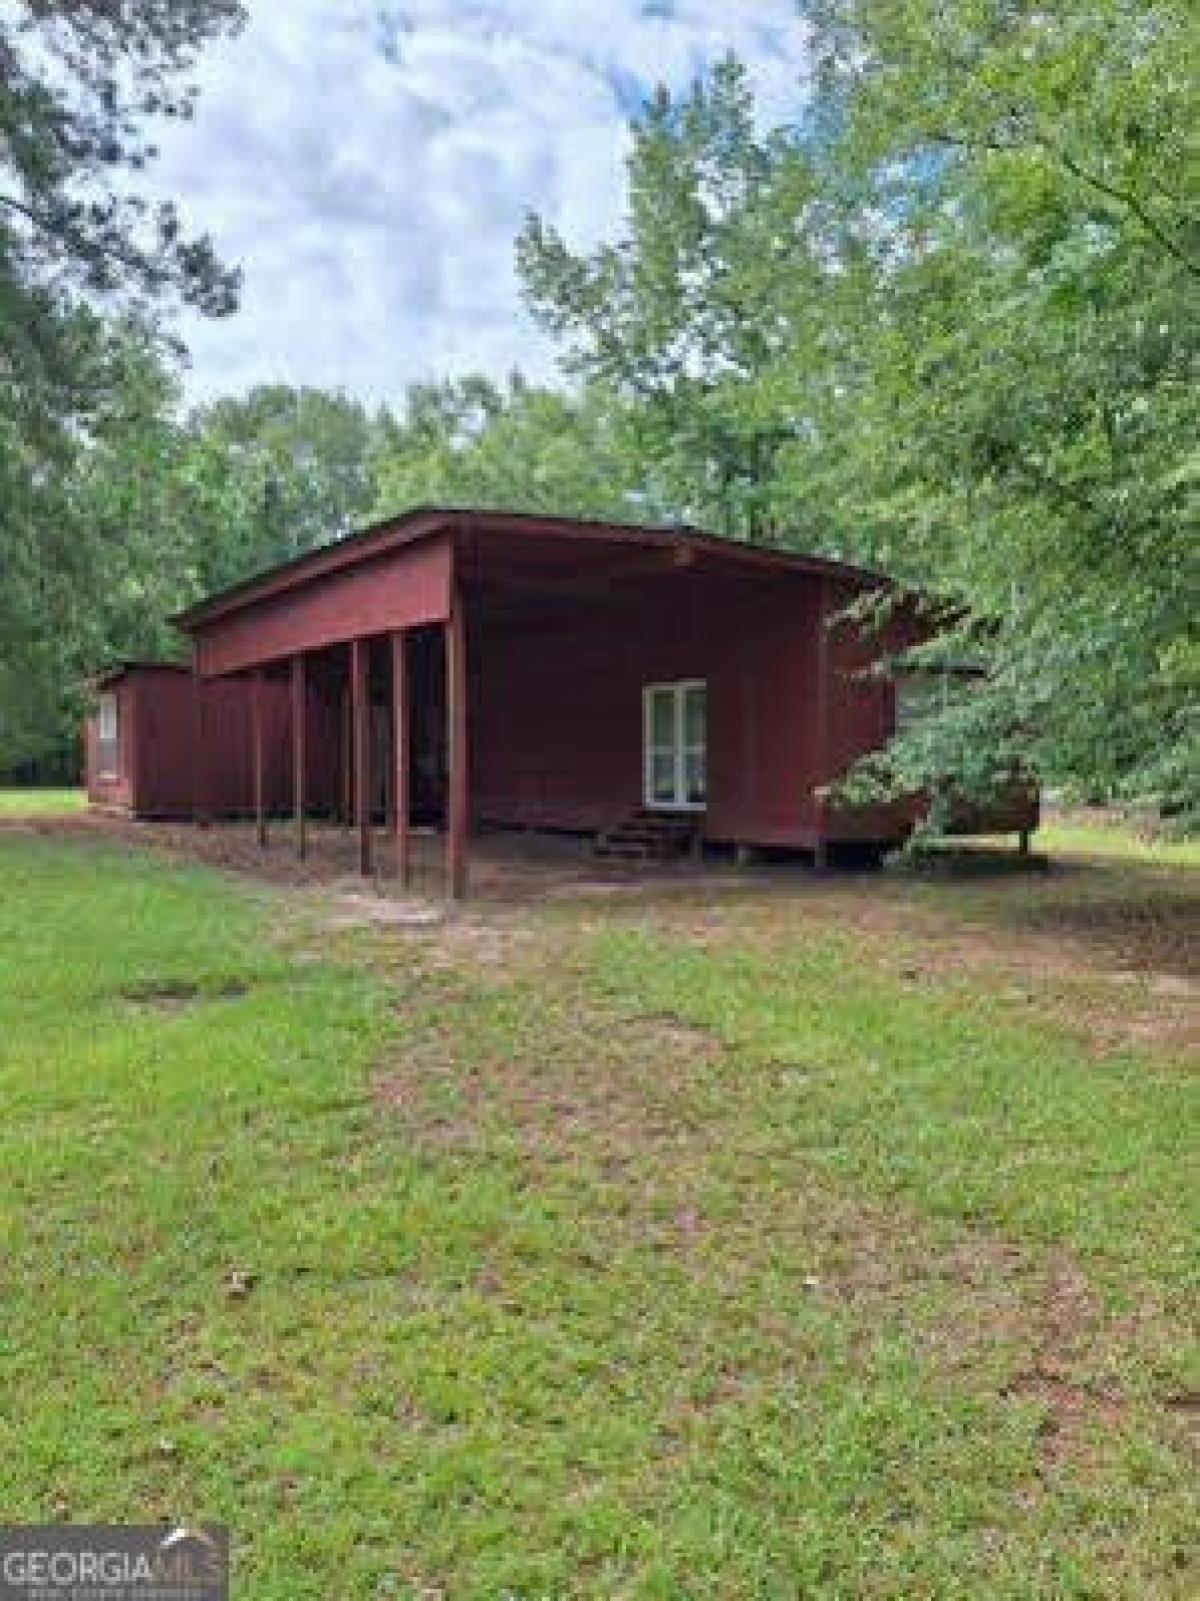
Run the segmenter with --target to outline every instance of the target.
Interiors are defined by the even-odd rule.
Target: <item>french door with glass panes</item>
[[[644,799],[647,807],[668,810],[704,810],[707,797],[707,737],[706,684],[701,679],[647,685],[643,692],[644,738]]]

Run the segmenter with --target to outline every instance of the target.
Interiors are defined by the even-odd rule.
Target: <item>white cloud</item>
[[[190,225],[211,231],[224,258],[242,263],[245,281],[241,313],[220,323],[188,317],[182,330],[192,352],[191,393],[200,396],[273,380],[341,387],[372,400],[397,398],[413,378],[480,368],[498,375],[515,365],[539,375],[551,371],[552,355],[521,309],[513,265],[513,239],[528,208],[540,210],[581,247],[615,232],[622,212],[629,103],[659,80],[679,89],[731,48],[747,61],[766,120],[779,120],[798,105],[805,62],[803,27],[792,0],[294,0],[257,0],[244,33],[208,52],[200,67],[201,97],[195,119],[165,137],[154,181],[180,201]]]

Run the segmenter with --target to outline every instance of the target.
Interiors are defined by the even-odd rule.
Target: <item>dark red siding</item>
[[[917,804],[854,812],[825,793],[858,757],[885,744],[894,726],[894,686],[864,670],[913,631],[913,615],[902,611],[882,640],[859,625],[827,626],[857,594],[887,587],[880,578],[843,564],[738,545],[678,529],[645,529],[436,508],[397,518],[216,596],[181,616],[206,685],[202,736],[195,739],[207,811],[244,810],[251,798],[249,690],[234,675],[262,667],[270,674],[265,785],[268,808],[285,806],[291,793],[290,657],[303,652],[308,686],[306,798],[313,810],[350,799],[346,660],[353,646],[372,694],[370,780],[380,800],[396,766],[390,738],[392,665],[387,636],[405,635],[413,817],[450,822],[450,857],[462,860],[464,799],[474,823],[593,830],[614,824],[643,803],[643,690],[647,684],[701,678],[707,685],[709,798],[702,829],[715,842],[811,847],[830,841],[896,841],[910,829]],[[175,774],[170,806],[182,805],[188,757],[170,743],[189,722],[165,711],[141,772],[165,765]],[[155,717],[137,712],[135,734],[146,739]],[[465,739],[459,700],[446,684],[467,691]],[[456,726],[455,761],[446,761],[447,729]],[[448,643],[461,671],[445,677]]]
[[[690,572],[655,580],[636,598],[619,605],[578,604],[505,617],[479,610],[474,618],[472,734],[475,814],[480,822],[590,829],[610,824],[643,801],[642,690],[649,683],[699,677],[708,683],[708,806],[704,828],[709,839],[809,845],[816,837],[817,814],[813,791],[823,776],[818,729],[818,579],[789,574],[757,579]]]
[[[227,816],[248,814],[253,804],[251,683],[243,677],[194,684],[190,671],[165,667],[135,667],[108,684],[105,691],[117,695],[120,736],[120,776],[114,781],[99,776],[96,716],[89,717],[85,731],[88,796],[93,803],[118,807],[144,817],[190,817],[197,806],[202,815]],[[338,791],[337,706],[319,681],[310,686],[307,704],[307,800],[312,810],[332,810]],[[268,811],[290,810],[292,793],[291,709],[288,683],[271,678],[264,683],[264,789]]]
[[[452,559],[448,540],[436,538],[331,574],[286,595],[281,602],[266,600],[213,621],[195,635],[195,661],[204,676],[237,672],[251,666],[281,660],[298,651],[310,651],[399,628],[444,620],[449,614]]]
[[[862,593],[857,587],[826,579],[824,587],[825,644],[828,697],[824,731],[825,767],[828,782],[842,778],[863,754],[884,747],[895,730],[896,693],[894,680],[875,671],[881,659],[914,644],[921,635],[910,610],[900,609],[878,627],[843,620],[842,613]],[[885,806],[849,808],[829,800],[824,809],[824,836],[833,841],[901,840],[911,829],[921,808],[908,801]]]

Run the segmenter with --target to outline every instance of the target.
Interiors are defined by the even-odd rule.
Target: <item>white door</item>
[[[643,693],[644,731],[644,800],[647,807],[668,810],[704,810],[707,796],[706,751],[707,740],[706,685],[702,679],[647,685]]]

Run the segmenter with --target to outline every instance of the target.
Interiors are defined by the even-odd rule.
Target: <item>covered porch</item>
[[[727,544],[689,532],[482,513],[426,512],[380,525],[228,590],[176,619],[192,638],[195,681],[237,675],[251,684],[255,835],[262,850],[282,831],[264,781],[269,699],[287,687],[291,787],[287,840],[302,861],[311,847],[314,819],[334,820],[351,834],[359,873],[371,876],[385,862],[405,889],[435,840],[447,894],[459,900],[467,893],[472,839],[489,829],[541,830],[594,838],[638,809],[685,818],[697,844],[821,849],[823,837],[818,782],[828,768],[830,667],[822,618],[834,603],[830,564]],[[205,816],[200,783],[194,813]]]
[[[352,839],[359,874],[386,873],[401,886],[433,891],[436,869],[447,894],[459,900],[467,893],[469,841],[485,814],[473,745],[482,741],[484,782],[501,797],[506,794],[504,708],[513,711],[506,639],[543,628],[548,610],[559,622],[575,608],[601,602],[613,583],[629,575],[630,549],[609,537],[514,540],[488,519],[429,517],[368,531],[224,593],[177,619],[192,637],[194,681],[236,677],[248,686],[251,709],[254,836],[260,850],[287,843],[303,863],[319,840],[326,857],[331,851],[330,822]],[[280,731],[270,709],[284,691],[287,697],[291,806],[286,823],[266,781],[268,744]],[[517,786],[524,804],[550,801],[563,787],[531,773],[526,763]],[[203,777],[197,777],[194,817],[206,820]],[[198,741],[221,737],[197,712]],[[664,562],[652,539],[637,559]],[[525,813],[509,820],[526,827],[537,819]],[[566,788],[587,790],[586,775]]]

